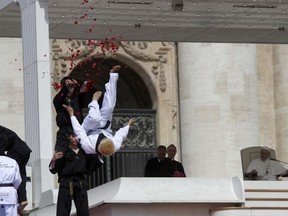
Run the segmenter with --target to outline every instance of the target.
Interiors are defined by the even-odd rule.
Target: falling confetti
[[[124,40],[122,35],[116,35],[118,36],[107,37],[103,40],[88,40],[86,45],[88,49],[85,48],[83,49],[80,48],[76,50],[71,47],[68,48],[67,55],[63,60],[68,62],[68,68],[71,72],[77,64],[78,67],[86,68],[83,72],[88,77],[101,75],[102,71],[101,72],[98,66],[106,60],[101,60],[96,63],[95,61],[97,58],[101,58],[104,53],[104,56],[111,55],[116,55],[117,51],[119,50],[119,46],[117,40],[122,40],[120,41],[127,42]],[[85,22],[86,18],[91,24],[84,32],[91,35],[95,32],[92,31],[98,26],[96,24],[97,18],[93,18],[89,16],[91,10],[96,9],[90,5],[84,10],[82,15],[75,17],[74,24],[76,25],[80,25]],[[88,4],[92,2],[88,0],[81,0],[80,6],[83,7]],[[58,89],[62,88],[60,84],[52,83],[53,86]],[[89,65],[91,68],[91,70],[84,66],[85,65]],[[109,34],[113,33],[112,29],[109,29]],[[93,88],[93,83],[92,81],[88,83],[90,83]],[[69,41],[73,41],[70,38]],[[96,69],[97,73],[94,73]],[[94,51],[96,54],[93,55]]]

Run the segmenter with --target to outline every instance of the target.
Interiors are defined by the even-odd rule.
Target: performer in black
[[[152,158],[148,160],[145,166],[145,171],[144,176],[147,177],[161,177],[160,174],[161,162],[165,159],[166,153],[166,147],[163,145],[159,145],[157,148],[157,156]]]
[[[18,209],[21,214],[23,210],[28,204],[26,188],[27,175],[26,172],[26,166],[29,160],[30,156],[30,154],[32,151],[24,141],[13,131],[5,127],[0,125],[0,152],[6,152],[6,155],[11,158],[15,160],[18,164],[22,181],[17,191],[18,195],[18,198],[20,205]]]
[[[79,122],[83,122],[83,118],[82,109],[83,107],[81,102],[83,102],[80,97],[82,97],[88,90],[86,85],[88,81],[85,81],[81,86],[78,81],[69,77],[64,77],[61,81],[61,85],[62,87],[60,91],[56,94],[53,100],[53,104],[56,111],[56,123],[59,129],[56,135],[56,139],[55,150],[64,152],[69,146],[69,142],[66,136],[68,131],[70,131],[72,127],[70,117],[62,104],[71,105],[75,111],[75,116]]]
[[[68,132],[68,140],[70,144],[68,148],[64,153],[60,151],[55,151],[52,159],[49,165],[50,172],[54,174],[58,173],[58,182],[60,183],[58,196],[57,207],[57,216],[69,216],[71,211],[72,198],[73,199],[76,207],[77,215],[80,216],[89,216],[89,212],[87,190],[87,183],[85,178],[86,168],[86,154],[79,146],[78,140],[76,136],[72,130]]]

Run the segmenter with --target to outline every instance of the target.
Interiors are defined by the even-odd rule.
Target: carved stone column
[[[182,151],[182,161],[188,176],[205,176],[209,177],[232,176],[242,176],[242,171],[240,153],[241,149],[249,146],[258,145],[259,135],[258,102],[256,72],[256,45],[234,44],[179,43],[178,49],[179,59],[179,74],[180,114],[180,120]]]

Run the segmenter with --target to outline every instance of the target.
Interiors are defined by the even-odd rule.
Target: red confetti
[[[56,82],[52,83],[52,85],[53,86],[57,89],[61,89],[62,87],[62,85],[61,85]]]

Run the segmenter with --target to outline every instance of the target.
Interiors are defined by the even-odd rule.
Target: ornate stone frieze
[[[151,47],[154,44],[151,42],[144,42],[140,43],[132,42],[126,42],[128,43],[121,42],[121,46],[127,54],[128,54],[141,61],[154,62],[152,65],[151,71],[155,78],[158,78],[159,82],[159,87],[162,92],[166,92],[166,83],[165,70],[165,66],[163,65],[167,64],[167,58],[166,56],[171,49],[171,46],[173,46],[173,43],[166,43],[162,42],[162,47],[161,47],[153,53],[155,54],[150,54],[149,50],[145,52],[150,44]]]
[[[118,113],[118,112],[113,115],[112,127],[113,131],[116,131],[128,122],[129,119],[132,114],[137,119],[136,123],[132,126],[130,127],[130,131],[125,141],[122,146],[122,149],[144,149],[155,148],[157,145],[156,140],[156,116],[154,111],[149,112],[149,113],[146,112],[144,113],[140,111],[134,113],[130,111],[126,113]]]
[[[86,59],[92,59],[98,57],[106,57],[112,55],[110,51],[106,52],[96,45],[98,42],[92,43],[87,40],[68,40],[53,40],[52,43],[54,67],[53,78],[55,82],[59,82],[61,78],[76,66],[80,62]],[[121,46],[126,53],[130,56],[142,62],[148,62],[152,63],[151,72],[158,81],[159,83],[159,87],[162,92],[166,92],[166,85],[167,87],[165,72],[165,66],[168,62],[166,57],[169,52],[174,45],[173,43],[162,42],[160,47],[151,55],[151,47],[149,50],[149,46],[153,46],[153,42],[114,42]]]

